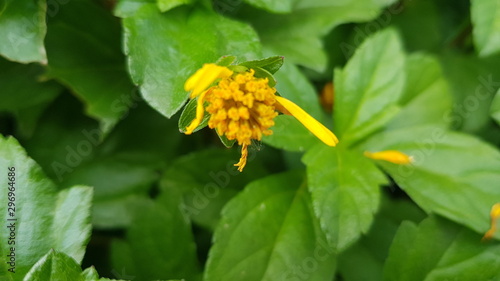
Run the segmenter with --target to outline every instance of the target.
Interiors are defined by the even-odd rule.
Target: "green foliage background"
[[[500,0],[443,1],[413,0],[5,0],[0,1],[0,220],[0,280],[262,280],[360,281],[365,280],[500,280],[500,231],[489,241],[480,241],[490,226],[490,208],[500,201]],[[341,141],[337,147],[326,147],[291,116],[277,116],[273,135],[252,146],[247,167],[240,174],[233,165],[240,156],[237,148],[226,149],[212,130],[204,129],[189,137],[179,133],[178,120],[189,96],[182,84],[197,69],[226,55],[236,55],[239,62],[280,55],[286,62],[275,75],[278,91],[334,131]],[[16,273],[8,272],[10,250],[8,225],[9,167],[15,167]],[[400,165],[367,159],[363,151],[398,150],[414,157],[414,164]],[[334,86],[334,104],[320,103],[321,88],[330,81]]]

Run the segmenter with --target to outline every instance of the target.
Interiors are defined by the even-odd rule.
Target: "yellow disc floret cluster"
[[[261,141],[263,135],[271,135],[272,131],[268,129],[274,125],[274,119],[278,114],[275,110],[275,95],[276,89],[269,86],[269,82],[267,78],[256,78],[254,70],[250,68],[250,71],[241,73],[221,79],[217,86],[212,87],[205,95],[205,100],[210,104],[205,108],[211,116],[207,126],[217,130],[218,134],[226,136],[228,140],[236,140],[242,147],[242,156],[240,160],[236,165],[241,172],[246,164],[246,160],[248,153],[248,145],[250,145],[252,139]]]
[[[274,125],[273,119],[279,114],[275,111],[275,95],[276,89],[269,86],[267,78],[263,79],[254,77],[254,69],[248,72],[240,73],[232,77],[224,78],[206,94],[205,99],[210,105],[205,109],[212,115],[207,126],[213,129],[215,128],[220,135],[224,135],[230,140],[237,140],[239,145],[250,145],[252,139],[260,141],[263,135],[271,135],[272,131],[268,129]]]

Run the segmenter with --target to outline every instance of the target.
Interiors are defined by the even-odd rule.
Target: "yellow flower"
[[[196,117],[186,129],[185,134],[191,134],[202,121],[205,110],[211,115],[208,125],[211,129],[216,129],[219,135],[223,135],[230,140],[236,140],[242,147],[241,158],[236,165],[240,173],[245,166],[248,154],[248,147],[253,139],[260,141],[262,137],[273,134],[271,127],[275,124],[274,119],[278,114],[277,110],[295,117],[316,136],[327,145],[334,146],[339,142],[336,136],[328,129],[291,101],[276,95],[276,89],[269,86],[268,78],[257,78],[253,69],[236,74],[228,68],[212,64],[206,64],[185,82],[185,91],[191,91],[191,99],[198,97],[197,104]],[[205,102],[209,103],[205,108]]]
[[[375,152],[371,152],[365,151],[364,154],[367,157],[376,160],[383,160],[396,164],[409,164],[413,161],[413,157],[407,155],[399,151],[393,150],[387,150],[385,151]]]

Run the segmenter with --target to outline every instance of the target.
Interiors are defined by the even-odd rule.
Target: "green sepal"
[[[236,60],[236,56],[229,55],[227,56],[223,56],[218,59],[216,63],[217,65],[222,66],[226,66],[226,67],[230,65]]]
[[[248,71],[248,68],[244,66],[240,65],[230,65],[228,66],[227,66],[230,70],[236,73],[240,73]]]
[[[221,141],[224,145],[227,148],[231,148],[234,144],[237,141],[235,140],[230,140],[224,135],[219,134],[219,132],[217,132],[217,134],[219,137]]]
[[[184,109],[179,119],[178,126],[180,132],[183,133],[187,130],[184,130],[187,128],[196,117],[196,113],[197,103],[198,98],[194,99],[191,99],[184,108]],[[206,111],[205,110],[204,116],[201,122],[196,128],[196,129],[192,131],[195,132],[207,126],[209,119],[211,115]]]
[[[259,67],[254,67],[251,69],[254,69],[255,73],[255,77],[262,78],[268,78],[268,84],[270,87],[274,87],[275,86],[277,82],[273,75],[267,70],[263,68]]]
[[[282,56],[274,56],[264,59],[260,60],[256,60],[244,62],[240,64],[239,65],[254,69],[259,68],[265,69],[267,71],[272,74],[276,73],[281,67],[283,65],[284,61],[284,57]]]

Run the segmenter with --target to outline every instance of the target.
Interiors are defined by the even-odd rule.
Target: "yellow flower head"
[[[334,146],[339,142],[333,133],[291,101],[275,95],[277,90],[269,85],[268,79],[255,77],[255,72],[252,68],[245,72],[235,73],[228,68],[212,64],[206,64],[186,81],[185,89],[192,91],[191,98],[198,97],[196,117],[186,129],[185,134],[191,134],[202,121],[205,109],[211,115],[208,124],[211,129],[216,129],[219,135],[223,135],[229,140],[236,140],[242,147],[242,155],[239,162],[235,164],[240,172],[245,168],[248,152],[248,148],[252,140],[261,140],[262,136],[273,134],[271,128],[274,124],[274,119],[278,114],[277,110],[294,116],[308,129],[327,145]],[[205,108],[205,101],[209,105]],[[216,82],[214,86],[209,86]]]
[[[230,140],[237,140],[239,145],[250,145],[252,139],[261,141],[262,135],[269,135],[273,132],[269,128],[275,124],[273,120],[278,114],[274,108],[276,90],[268,86],[268,79],[254,78],[254,70],[248,72],[237,74],[232,78],[222,79],[218,85],[213,87],[204,99],[210,104],[206,109],[211,115],[208,126],[213,129],[215,128],[219,134],[224,135]]]

